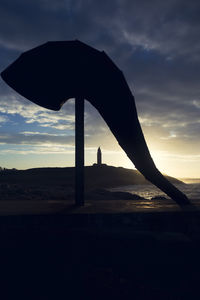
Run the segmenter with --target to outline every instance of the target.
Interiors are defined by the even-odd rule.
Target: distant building
[[[97,151],[97,165],[101,165],[102,163],[102,153],[100,147],[99,147]]]
[[[103,164],[102,161],[102,152],[100,146],[97,150],[97,163],[94,163],[93,166],[106,166],[106,164]]]

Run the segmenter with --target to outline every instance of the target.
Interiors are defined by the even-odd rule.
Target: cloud
[[[51,111],[41,107],[19,97],[12,93],[7,95],[2,96],[1,99],[0,113],[4,114],[13,115],[19,115],[24,118],[27,124],[33,123],[37,123],[39,125],[43,127],[47,127],[59,129],[63,130],[66,129],[74,130],[74,106],[73,102],[68,101],[68,105],[63,109],[59,112]],[[7,118],[2,116],[3,119]]]
[[[32,146],[31,148],[27,148],[15,147],[11,149],[3,149],[0,154],[1,155],[12,154],[23,155],[27,155],[34,154],[38,155],[57,154],[74,154],[74,148],[72,147],[53,146],[52,145],[48,146],[43,145],[45,146]]]
[[[119,20],[119,28],[121,28],[122,34],[125,40],[133,45],[133,47],[142,47],[147,50],[155,50],[165,55],[170,59],[171,59],[177,56],[185,56],[189,55],[196,60],[199,58],[200,42],[196,39],[200,32],[200,25],[198,16],[200,9],[199,1],[194,1],[190,2],[186,1],[173,0],[165,2],[156,0],[151,2],[147,1],[134,1],[126,0],[124,1],[120,1],[120,15],[122,16]]]
[[[38,134],[34,132],[32,133],[22,132],[24,133],[9,133],[11,134],[5,133],[1,133],[0,136],[0,143],[3,144],[24,145],[52,145],[74,145],[74,136],[67,135],[63,135],[44,133],[38,133]]]
[[[0,115],[0,123],[4,123],[8,121],[9,119],[5,116]],[[1,126],[1,125],[0,124],[0,126]]]
[[[155,50],[165,55],[170,59],[180,55],[190,56],[194,59],[199,58],[200,43],[198,38],[200,31],[199,17],[200,5],[198,1],[193,0],[192,3],[185,0],[170,0],[166,2],[155,0],[150,2],[146,0],[122,0],[105,2],[101,2],[97,0],[50,1],[44,0],[27,1],[23,0],[1,0],[1,13],[0,17],[1,35],[0,43],[5,47],[22,50],[35,46],[47,40],[69,39],[80,38],[97,46],[105,46],[107,50],[114,52],[114,47],[121,44],[130,45],[133,50],[139,46],[146,50]]]

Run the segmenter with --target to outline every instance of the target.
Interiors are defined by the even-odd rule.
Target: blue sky
[[[173,176],[182,177],[200,177],[200,92],[199,88],[200,70],[200,5],[199,1],[171,0],[166,1],[122,0],[101,1],[93,0],[64,0],[60,1],[42,0],[29,1],[21,0],[0,0],[0,70],[2,70],[15,60],[22,52],[50,40],[69,40],[78,39],[100,50],[104,50],[118,66],[122,70],[135,97],[138,113],[146,140],[157,166],[161,171]],[[21,169],[33,167],[52,166],[74,166],[74,99],[69,100],[58,113],[39,107],[17,94],[1,80],[0,85],[0,166],[10,168],[14,167]],[[86,164],[89,165],[96,161],[96,149],[101,146],[103,153],[103,161],[111,165],[122,166],[130,168],[134,167],[120,148],[105,123],[94,108],[86,102],[85,118]]]

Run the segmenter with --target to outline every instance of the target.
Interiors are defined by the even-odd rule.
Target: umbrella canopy
[[[106,80],[110,81],[109,75],[113,78],[113,73],[116,78],[116,72],[122,75],[116,66],[106,54],[95,49],[77,40],[75,41],[70,41],[48,42],[24,53],[13,63],[1,73],[2,78],[16,91],[23,96],[35,103],[43,107],[54,110],[59,110],[67,99],[79,96],[87,98],[93,98],[99,89],[105,85]]]

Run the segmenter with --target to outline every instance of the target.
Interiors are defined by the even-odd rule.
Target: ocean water
[[[148,184],[150,185],[132,185],[113,188],[110,190],[114,191],[118,191],[127,192],[134,194],[136,194],[148,200],[147,203],[143,202],[143,205],[147,205],[147,204],[151,205],[153,204],[151,200],[154,197],[164,197],[167,199],[163,201],[163,199],[159,200],[153,201],[156,206],[170,205],[170,206],[174,204],[176,205],[174,201],[172,201],[169,197],[156,187],[152,185]],[[187,195],[187,196],[191,201],[193,203],[199,206],[200,204],[200,182],[198,181],[194,183],[180,184],[176,184],[176,187],[180,190]]]

